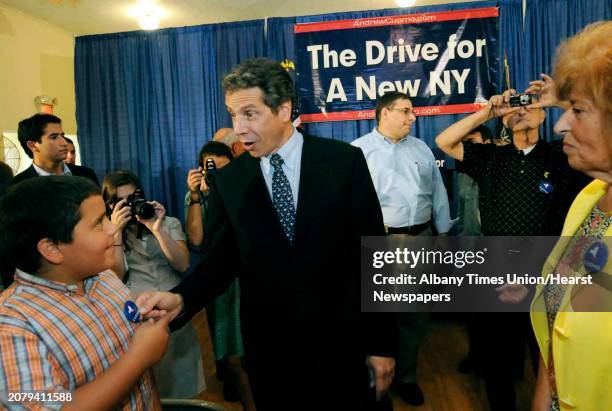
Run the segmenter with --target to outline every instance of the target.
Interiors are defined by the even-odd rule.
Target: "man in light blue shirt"
[[[382,211],[387,234],[422,235],[432,235],[431,224],[433,223],[439,234],[446,234],[452,226],[447,193],[431,149],[422,141],[409,135],[412,126],[416,120],[411,102],[407,94],[397,92],[390,92],[380,97],[377,102],[376,111],[377,126],[372,132],[352,141],[353,145],[361,148],[366,158]],[[424,334],[427,318],[426,313],[403,313],[399,318],[399,356],[397,360],[394,388],[406,402],[412,405],[421,405],[424,401],[423,394],[416,382],[416,370],[418,346]]]
[[[431,149],[421,140],[408,135],[415,120],[411,102],[406,94],[397,92],[390,92],[381,97],[377,103],[376,116],[378,125],[372,132],[352,141],[353,145],[361,148],[366,158],[383,213],[384,222],[390,233],[422,234],[432,220],[438,233],[447,233],[452,226],[447,193]]]

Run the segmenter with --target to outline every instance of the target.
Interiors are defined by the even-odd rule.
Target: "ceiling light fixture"
[[[160,18],[165,16],[165,12],[152,0],[141,0],[134,6],[130,7],[128,14],[137,19],[140,27],[144,30],[154,30],[160,27],[159,26]]]
[[[416,0],[395,0],[396,4],[400,7],[404,8],[405,7],[409,7],[413,6],[416,2]]]

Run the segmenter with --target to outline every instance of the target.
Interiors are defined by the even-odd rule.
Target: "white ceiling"
[[[157,4],[166,11],[166,16],[160,23],[160,28],[177,27],[212,23],[258,19],[273,17],[298,16],[345,11],[391,8],[397,7],[395,0],[221,0],[156,0]],[[60,27],[76,35],[95,34],[139,30],[136,20],[128,14],[129,8],[138,2],[137,0],[0,0],[0,3]],[[475,1],[476,0],[416,0],[416,6],[425,5]],[[411,9],[406,9],[408,14]]]

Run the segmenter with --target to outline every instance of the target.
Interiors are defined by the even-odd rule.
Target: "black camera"
[[[509,101],[510,107],[515,107],[526,106],[532,104],[532,96],[529,94],[517,94],[519,95],[514,95],[510,96]]]
[[[153,218],[155,214],[155,210],[152,204],[148,203],[141,189],[137,189],[134,193],[128,196],[126,205],[131,207],[131,214],[134,219],[137,215],[142,219],[147,220]]]
[[[211,158],[207,158],[205,162],[205,172],[204,176],[206,184],[210,187],[213,182],[217,169],[215,161]]]

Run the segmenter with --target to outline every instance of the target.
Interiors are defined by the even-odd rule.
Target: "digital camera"
[[[145,198],[142,190],[138,189],[135,192],[127,197],[127,206],[131,207],[131,214],[134,219],[137,215],[142,219],[147,220],[153,218],[155,214],[155,210],[152,204],[149,203]]]
[[[207,158],[205,162],[205,172],[204,176],[206,184],[210,187],[213,182],[214,176],[216,173],[217,169],[215,161],[211,158]]]
[[[515,107],[526,106],[532,104],[532,96],[529,94],[517,94],[519,95],[514,95],[510,96],[509,101],[510,107]]]

